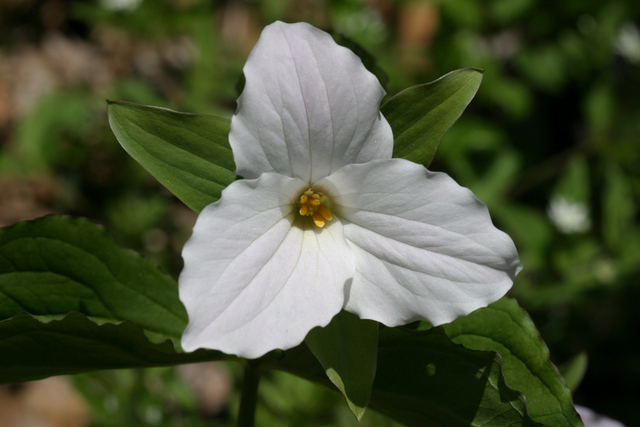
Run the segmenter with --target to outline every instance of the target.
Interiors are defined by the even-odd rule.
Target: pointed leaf
[[[500,356],[492,352],[470,350],[451,342],[440,328],[433,328],[427,331],[419,332],[381,327],[379,334],[379,344],[377,370],[369,406],[407,425],[455,426],[531,426],[538,425],[527,415],[524,396],[506,386],[502,373]],[[310,351],[304,345],[285,352],[278,360],[268,356],[262,359],[265,367],[283,370],[318,383],[331,387],[330,382]]]
[[[116,137],[126,151],[159,181],[188,206],[198,212],[219,198],[222,189],[235,180],[233,173],[235,167],[228,139],[230,120],[210,116],[182,113],[166,109],[123,102],[108,102],[109,122]]]
[[[183,363],[192,363],[207,360],[218,360],[229,357],[221,353],[201,350],[194,353],[177,353],[169,341],[154,345],[146,338],[143,329],[131,322],[123,322],[117,325],[111,324],[98,325],[87,317],[79,313],[72,313],[63,318],[44,323],[26,313],[21,313],[11,318],[0,322],[0,384],[33,380],[55,375],[68,374],[104,369],[134,368],[173,365]]]
[[[359,421],[363,417],[370,399],[372,386],[376,371],[377,350],[378,342],[378,323],[370,320],[362,320],[355,315],[342,310],[325,328],[316,328],[310,331],[305,340],[308,347],[320,362],[327,376],[346,398],[348,406]]]
[[[147,335],[158,341],[170,338],[177,343],[187,323],[186,311],[178,299],[178,288],[176,283],[151,263],[132,251],[119,248],[103,228],[85,219],[56,216],[48,216],[36,220],[21,222],[0,231],[0,320],[8,319],[23,310],[40,319],[58,318],[74,311],[82,313],[98,323],[116,323],[125,320],[134,321],[142,327]]]
[[[562,426],[582,426],[581,421],[573,407],[571,394],[559,372],[549,359],[549,352],[533,323],[525,311],[519,307],[516,301],[508,298],[504,298],[487,307],[476,311],[449,324],[444,326],[447,334],[453,341],[473,350],[488,350],[497,352],[502,356],[505,381],[510,387],[523,393],[527,399],[527,406],[529,413],[533,419],[545,425]]]
[[[433,159],[439,144],[444,135],[460,116],[475,95],[481,83],[483,71],[478,69],[462,69],[451,72],[432,82],[408,88],[399,93],[382,105],[381,111],[393,129],[395,141],[393,157],[404,158],[423,165],[428,166]]]

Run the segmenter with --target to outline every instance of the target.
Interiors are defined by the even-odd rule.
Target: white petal
[[[238,180],[224,190],[220,201],[206,207],[199,216],[191,238],[184,247],[183,254],[185,266],[179,278],[180,298],[189,314],[189,324],[183,335],[182,345],[187,352],[201,347],[214,349],[248,358],[256,358],[273,349],[287,349],[299,344],[313,327],[326,325],[343,306],[345,286],[352,276],[354,269],[353,255],[344,238],[341,223],[332,220],[322,229],[311,229],[311,220],[298,215],[295,201],[309,185],[299,180],[268,172],[255,180]]]
[[[246,178],[255,178],[264,172],[274,172],[301,179],[311,184],[350,163],[362,163],[377,159],[391,158],[393,138],[390,126],[379,111],[379,104],[385,92],[374,75],[367,71],[360,60],[353,52],[336,44],[330,35],[305,23],[291,24],[277,22],[264,29],[244,68],[246,83],[231,124],[230,139],[238,174]]]
[[[424,167],[401,159],[395,159],[346,167],[315,185],[331,197],[333,213],[343,222],[345,236],[352,246],[356,255],[356,271],[344,308],[364,318],[380,321],[390,327],[424,319],[436,325],[448,322],[497,300],[511,287],[513,279],[521,268],[516,249],[511,239],[493,226],[486,206],[467,189],[460,186],[445,174],[427,171]]]

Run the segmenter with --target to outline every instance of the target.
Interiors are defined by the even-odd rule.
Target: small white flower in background
[[[127,11],[131,12],[136,10],[142,2],[144,0],[101,0],[100,3],[102,7],[108,10],[117,11]]]
[[[634,22],[627,22],[620,30],[614,41],[614,47],[617,53],[619,54],[630,62],[636,64],[640,63],[640,31]]]
[[[244,177],[225,188],[219,201],[204,208],[183,251],[185,266],[179,278],[180,296],[190,317],[181,343],[187,352],[202,347],[253,359],[275,349],[288,349],[301,343],[312,328],[327,325],[341,309],[396,327],[423,318],[436,325],[449,322],[503,297],[521,267],[513,240],[493,226],[486,206],[445,174],[430,172],[420,165],[401,159],[392,159],[393,134],[378,108],[385,91],[356,55],[335,43],[330,35],[304,23],[290,25],[278,22],[266,27],[243,69],[247,81],[231,123],[230,139],[238,174]]]
[[[576,410],[582,419],[585,427],[626,427],[620,422],[612,419],[602,415],[596,413],[590,409],[579,405],[575,405]]]
[[[569,234],[580,233],[588,230],[590,226],[589,212],[585,203],[570,201],[563,197],[553,197],[547,210],[547,214],[549,218],[559,231],[565,234]]]
[[[593,268],[594,274],[599,283],[606,285],[609,285],[614,283],[618,275],[618,268],[614,260],[608,257],[604,257],[596,260]]]

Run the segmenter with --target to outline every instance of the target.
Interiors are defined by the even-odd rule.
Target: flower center
[[[326,204],[328,202],[328,198],[321,192],[316,192],[311,189],[309,189],[300,196],[299,202],[300,208],[299,213],[303,216],[311,216],[315,225],[318,227],[323,227],[326,221],[332,220],[332,214]]]

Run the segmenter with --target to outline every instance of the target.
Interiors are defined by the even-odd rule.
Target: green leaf
[[[588,363],[588,357],[586,353],[580,353],[569,361],[558,367],[559,368],[569,388],[572,392],[576,391],[583,379],[587,369]]]
[[[309,332],[305,340],[308,347],[320,362],[327,376],[346,398],[348,406],[360,422],[369,403],[372,384],[374,380],[376,369],[378,338],[378,323],[370,320],[362,320],[355,315],[342,310],[325,328],[316,328]]]
[[[235,167],[228,137],[230,124],[229,120],[210,116],[182,113],[166,109],[123,102],[109,102],[108,108],[110,125],[117,139],[127,152],[175,195],[192,209],[198,212],[219,198],[222,190],[236,179],[233,173]]]
[[[428,166],[433,159],[440,142],[447,131],[460,116],[475,95],[481,83],[483,71],[476,69],[461,69],[449,73],[430,83],[411,87],[402,91],[381,106],[381,111],[393,129],[395,141],[393,157],[404,158]]]
[[[609,250],[619,252],[627,246],[634,245],[636,241],[636,233],[633,232],[637,229],[637,209],[635,205],[635,200],[634,193],[627,176],[623,172],[617,164],[609,163],[605,166],[604,187],[602,197],[602,235]]]
[[[555,186],[552,196],[561,197],[571,202],[579,202],[588,205],[590,201],[590,173],[588,163],[586,156],[578,155],[573,157],[569,163],[565,166],[565,170]]]
[[[64,316],[71,312],[80,312],[96,323],[117,323],[127,319],[140,325],[148,336],[156,341],[171,339],[177,343],[187,323],[187,314],[179,300],[177,284],[151,263],[132,251],[119,248],[103,228],[87,220],[60,216],[49,216],[32,221],[25,221],[0,231],[0,320],[7,320],[23,310],[43,321]]]
[[[221,359],[229,357],[217,352],[200,350],[193,353],[177,353],[169,340],[159,344],[151,344],[145,336],[143,329],[131,322],[123,322],[117,325],[111,324],[98,325],[81,313],[72,313],[63,318],[45,323],[26,313],[21,313],[11,318],[0,322],[0,384],[33,380],[55,375],[79,373],[94,370],[161,366]]]
[[[55,90],[37,99],[36,103],[29,109],[27,114],[18,121],[12,136],[13,143],[9,146],[5,146],[0,153],[0,169],[5,173],[9,172],[13,174],[22,175],[26,172],[30,174],[40,174],[51,171],[60,165],[69,165],[70,144],[67,139],[62,140],[61,136],[78,135],[80,128],[91,122],[93,103],[93,97],[88,92],[77,89],[66,88],[62,90]],[[59,107],[64,104],[64,108]]]
[[[449,427],[466,426],[530,426],[537,425],[527,414],[523,395],[506,386],[502,373],[500,356],[492,352],[470,350],[451,342],[440,327],[420,332],[381,327],[379,334],[379,344],[377,370],[369,406],[407,425],[445,426]],[[264,367],[282,370],[332,388],[327,377],[311,352],[302,345],[286,352],[278,359],[267,357],[262,360]]]
[[[447,334],[454,342],[461,344],[470,349],[495,351],[502,356],[504,377],[508,386],[523,393],[527,399],[527,408],[532,418],[545,425],[554,426],[579,426],[583,425],[573,407],[571,394],[559,372],[549,359],[549,352],[533,323],[525,311],[512,299],[504,298],[487,307],[476,311],[451,323],[444,326]]]

